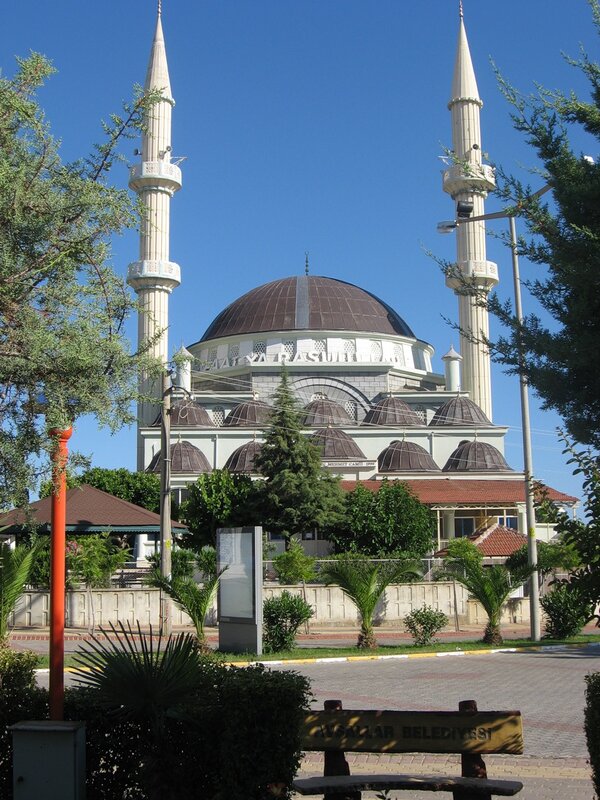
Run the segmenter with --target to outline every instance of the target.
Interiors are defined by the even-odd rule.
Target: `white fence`
[[[106,626],[119,621],[146,628],[150,625],[157,626],[159,619],[159,590],[147,588],[84,591],[74,590],[66,593],[66,626],[73,628],[87,629],[93,626]],[[414,609],[429,605],[447,614],[452,625],[456,611],[461,623],[485,625],[486,617],[479,603],[469,599],[466,591],[461,585],[450,582],[429,582],[394,585],[388,588],[377,610],[377,622],[383,626],[401,626],[401,620]],[[353,604],[337,586],[310,585],[306,586],[306,599],[315,612],[310,624],[321,626],[356,625],[357,613]],[[47,592],[27,591],[22,595],[10,622],[13,627],[49,627],[49,596]],[[527,599],[517,598],[506,603],[502,622],[525,623],[529,621],[529,603]],[[263,589],[263,598],[279,595],[284,589],[297,594],[303,594],[303,587],[266,584]],[[173,604],[173,624],[177,626],[190,624],[189,618]],[[208,624],[215,624],[217,608],[212,608],[207,620]]]

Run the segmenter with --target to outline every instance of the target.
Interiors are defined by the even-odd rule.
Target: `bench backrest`
[[[412,752],[489,754],[494,753],[523,754],[523,736],[521,715],[519,711],[444,711],[440,712],[340,710],[314,711],[306,715],[302,732],[302,749],[313,751],[332,751],[394,753]]]

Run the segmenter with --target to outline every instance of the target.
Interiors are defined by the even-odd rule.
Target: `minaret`
[[[173,194],[181,188],[181,169],[171,161],[171,114],[173,105],[161,18],[161,4],[159,1],[156,27],[144,87],[145,92],[159,91],[162,98],[150,108],[142,138],[141,163],[131,167],[129,185],[140,197],[145,210],[141,219],[139,259],[129,265],[127,280],[137,294],[140,307],[138,314],[138,347],[152,340],[149,353],[166,365],[168,358],[168,307],[169,293],[180,284],[180,267],[169,259],[170,204]],[[146,401],[138,403],[138,427],[150,425],[158,413],[156,403]],[[141,394],[160,399],[161,380],[142,376],[140,383]],[[140,438],[138,434],[138,470],[144,467]]]
[[[457,254],[456,275],[449,274],[445,284],[454,290],[458,297],[461,338],[460,348],[463,360],[462,371],[462,388],[492,420],[491,380],[491,366],[489,352],[483,341],[489,337],[488,311],[482,303],[498,281],[497,265],[486,258],[485,222],[459,224],[457,231]],[[480,110],[483,104],[480,99],[464,25],[462,2],[459,8],[460,19],[457,51],[449,107],[451,114],[454,164],[443,173],[443,188],[455,202],[472,204],[472,217],[484,215],[484,199],[495,186],[494,169],[482,163],[482,145],[480,127]]]

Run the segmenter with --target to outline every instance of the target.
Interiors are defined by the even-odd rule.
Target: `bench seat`
[[[317,777],[295,779],[292,785],[295,792],[304,795],[316,795],[330,793],[357,791],[380,791],[389,789],[440,792],[450,792],[458,788],[467,789],[474,794],[506,796],[514,796],[523,789],[523,784],[518,781],[485,779],[454,776],[394,774],[386,773],[382,774],[361,774],[337,776]]]

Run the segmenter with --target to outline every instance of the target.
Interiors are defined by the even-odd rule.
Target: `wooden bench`
[[[324,711],[313,711],[306,716],[302,733],[302,747],[304,751],[324,751],[324,777],[300,778],[293,781],[293,790],[304,795],[324,794],[327,800],[360,800],[360,791],[410,790],[452,792],[455,800],[468,800],[515,795],[524,787],[520,781],[488,779],[482,754],[523,754],[522,721],[520,711],[478,711],[474,700],[460,701],[458,712],[373,711],[343,710],[340,700],[325,701]],[[345,752],[380,753],[422,753],[461,754],[461,776],[390,774],[369,774],[351,775]]]

